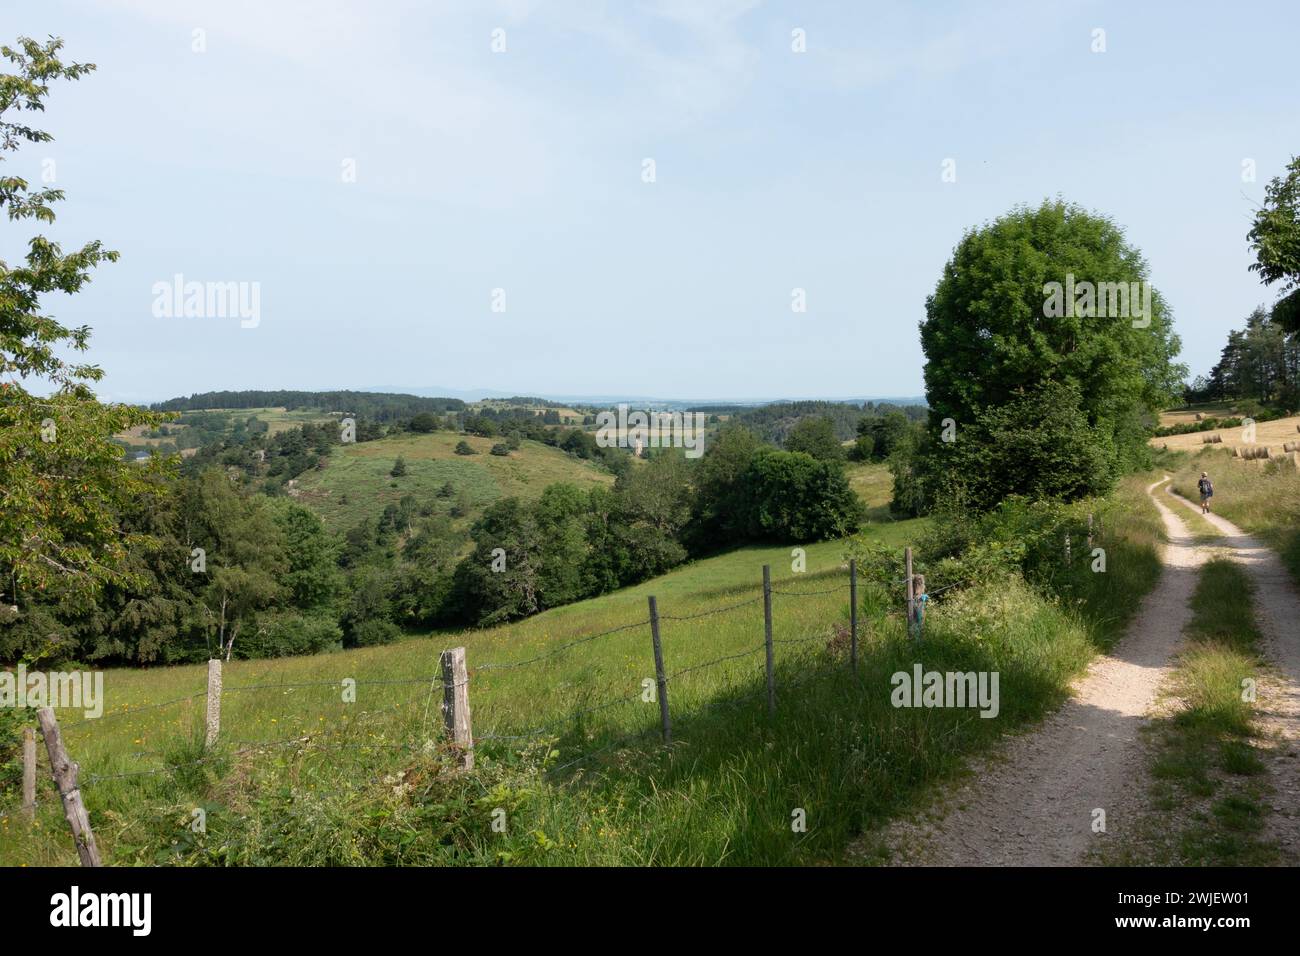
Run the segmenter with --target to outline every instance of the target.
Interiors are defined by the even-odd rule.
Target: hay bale
[[[1222,438],[1220,433],[1207,433],[1202,436],[1202,444],[1217,444],[1222,443]]]
[[[1198,421],[1203,421],[1205,417],[1203,413],[1195,413],[1195,421],[1200,422]]]
[[[1283,447],[1283,452],[1290,453],[1300,451],[1300,441],[1294,442],[1284,442]]]
[[[1242,457],[1247,460],[1266,460],[1271,457],[1269,446],[1265,445],[1252,445],[1242,447]]]

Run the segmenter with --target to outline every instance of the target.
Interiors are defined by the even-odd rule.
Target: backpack
[[[1212,482],[1207,478],[1202,478],[1198,483],[1201,494],[1209,496],[1213,496],[1213,489]]]

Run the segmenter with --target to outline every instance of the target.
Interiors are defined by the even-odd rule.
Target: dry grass
[[[1284,443],[1294,441],[1299,437],[1300,415],[1256,424],[1253,444],[1268,447],[1273,455],[1282,454]],[[1194,432],[1187,434],[1152,438],[1150,444],[1157,448],[1166,447],[1172,451],[1196,452],[1203,444],[1204,432]],[[1248,447],[1253,443],[1245,441],[1246,431],[1241,427],[1219,429],[1213,433],[1221,436],[1223,448]],[[1190,421],[1193,413],[1161,413],[1161,425],[1178,424],[1180,420],[1166,421],[1166,417],[1175,414],[1187,415],[1180,421]],[[1219,417],[1220,412],[1216,412],[1214,417]],[[1221,413],[1227,415],[1226,409]]]
[[[1163,427],[1192,423],[1199,420],[1197,416],[1200,415],[1206,418],[1215,417],[1231,417],[1231,406],[1227,404],[1219,404],[1215,405],[1205,404],[1186,409],[1161,411],[1158,424]]]

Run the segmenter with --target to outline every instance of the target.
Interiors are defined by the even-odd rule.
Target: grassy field
[[[467,521],[501,497],[536,498],[552,482],[569,482],[581,487],[613,483],[613,475],[550,446],[531,441],[522,442],[520,448],[503,457],[491,455],[489,450],[500,440],[469,436],[449,431],[418,435],[409,434],[336,447],[324,471],[310,471],[298,478],[293,490],[300,501],[315,510],[330,529],[342,532],[367,517],[378,518],[387,505],[410,493],[421,503],[432,503],[446,511],[459,502],[468,507]],[[407,474],[399,479],[389,476],[397,457],[404,458]],[[476,450],[476,455],[457,455],[453,449],[463,440]],[[437,498],[437,491],[449,481],[457,491],[451,498]]]
[[[1285,460],[1277,462],[1246,462],[1234,459],[1219,449],[1203,449],[1194,454],[1175,459],[1173,489],[1190,500],[1198,502],[1197,479],[1202,471],[1208,472],[1214,484],[1213,510],[1249,532],[1260,535],[1278,553],[1293,575],[1300,581],[1300,473]]]
[[[892,498],[893,477],[884,463],[851,462],[846,465],[846,471],[851,487],[867,507],[868,519],[872,521],[888,521],[893,520],[889,512],[889,504]]]
[[[554,610],[506,627],[305,658],[231,663],[226,669],[221,746],[205,755],[195,741],[203,720],[204,667],[108,671],[106,717],[79,724],[77,714],[62,714],[69,749],[83,767],[83,789],[106,860],[118,864],[804,864],[836,861],[849,843],[961,769],[964,759],[1039,718],[1063,700],[1069,680],[1115,634],[1155,578],[1155,520],[1135,479],[1106,511],[1109,574],[1091,574],[1077,561],[1078,588],[1069,610],[1014,583],[986,582],[950,593],[929,611],[924,644],[909,642],[897,609],[864,597],[859,670],[853,675],[847,662],[848,595],[842,541],[808,546],[806,573],[793,574],[791,548],[748,548],[685,566],[641,586]],[[1001,713],[990,721],[969,710],[894,708],[890,676],[919,662],[927,669],[1000,672]],[[467,648],[477,765],[473,773],[457,773],[439,739],[439,688],[432,686],[439,649],[461,644]],[[30,828],[9,808],[0,816],[0,863],[67,864],[76,859],[57,802],[45,784],[37,826]],[[646,603],[647,594],[658,598],[674,740],[671,750],[658,745],[658,704],[644,696],[654,671]],[[766,710],[760,572],[766,562],[773,569],[777,714]],[[872,524],[865,534],[896,549],[919,538],[921,522]],[[357,679],[356,702],[343,702],[340,682]],[[194,832],[195,810],[205,813],[205,832]]]

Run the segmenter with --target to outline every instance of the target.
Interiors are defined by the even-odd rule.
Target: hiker
[[[1198,484],[1198,489],[1200,494],[1202,510],[1203,514],[1210,512],[1210,500],[1214,494],[1213,489],[1213,485],[1206,472],[1202,472]]]

